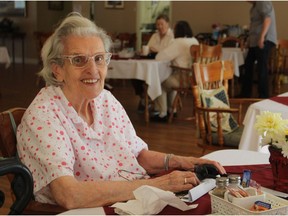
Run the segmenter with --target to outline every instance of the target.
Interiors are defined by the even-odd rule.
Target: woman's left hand
[[[222,174],[226,174],[226,170],[224,168],[219,162],[202,158],[189,157],[179,156],[173,156],[170,160],[171,164],[173,163],[178,164],[178,168],[180,169],[194,171],[194,169],[196,165],[205,164],[210,164],[215,166],[221,175]],[[172,166],[173,168],[173,165]]]

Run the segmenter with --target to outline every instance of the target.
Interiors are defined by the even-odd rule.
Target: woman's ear
[[[52,72],[57,80],[61,82],[65,79],[63,77],[62,74],[62,69],[60,65],[53,63],[52,62],[51,68]]]

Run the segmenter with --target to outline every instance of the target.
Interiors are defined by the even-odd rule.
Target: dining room
[[[13,107],[27,107],[43,85],[39,85],[37,74],[41,67],[38,60],[39,51],[32,33],[35,29],[48,32],[56,22],[55,17],[59,18],[71,10],[81,12],[101,26],[108,32],[127,32],[139,34],[136,30],[139,20],[137,13],[139,5],[138,1],[121,1],[116,5],[110,5],[105,2],[65,2],[48,7],[48,2],[27,2],[27,16],[24,22],[19,18],[12,18],[21,30],[27,29],[25,40],[25,60],[22,64],[21,42],[16,42],[15,60],[5,62],[0,62],[0,112]],[[134,94],[133,87],[128,80],[134,78],[144,80],[148,84],[147,95],[154,100],[160,93],[159,86],[152,83],[161,83],[168,75],[162,72],[171,70],[168,63],[159,64],[147,59],[141,60],[137,59],[131,60],[130,67],[127,63],[128,58],[111,60],[108,70],[108,77],[112,87],[111,92],[123,106],[135,128],[137,135],[146,142],[151,150],[163,152],[169,154],[198,157],[202,157],[202,149],[197,145],[198,139],[198,132],[195,119],[187,121],[175,121],[171,124],[162,124],[151,122],[147,123],[147,118],[144,113],[137,112],[139,98]],[[248,24],[249,6],[246,2],[184,2],[170,1],[169,6],[169,13],[173,24],[180,19],[188,20],[193,29],[195,35],[201,32],[212,32],[211,25],[215,22],[230,25],[238,24],[242,27]],[[283,8],[287,7],[287,2],[274,2],[276,12],[279,37],[288,38],[287,29],[283,27],[284,20]],[[238,65],[235,70],[235,76],[241,77],[241,71],[238,66],[243,65],[245,56],[241,51],[233,52],[226,49],[225,60],[237,61]],[[194,114],[190,109],[193,105],[193,96],[189,94],[182,98],[183,108],[179,114],[179,120],[182,116],[190,116]],[[160,76],[156,76],[152,72],[143,76],[144,72],[139,72],[133,77],[128,73],[124,73],[132,67],[136,67],[156,72]],[[223,165],[232,166],[233,157],[240,159],[244,155],[232,154],[225,162],[225,156],[221,155],[215,158],[223,160]],[[0,180],[1,189],[6,195],[10,193],[9,183],[4,175]],[[7,195],[4,208],[0,208],[0,214],[7,214],[12,201],[11,197]],[[270,93],[273,97],[278,95],[273,90],[274,73],[269,73],[269,79]],[[251,153],[250,158],[255,160],[255,164],[268,163],[265,155],[259,159]],[[257,97],[258,77],[254,76],[252,97]],[[287,82],[282,82],[280,95],[288,91]],[[140,52],[142,45],[137,41],[134,48],[135,53]],[[213,151],[209,150],[205,153],[207,158],[214,159]],[[203,17],[203,10],[206,14],[212,14],[206,19],[194,17]],[[33,29],[29,26],[33,19],[39,19],[34,24]],[[158,4],[153,1],[149,6],[152,10]],[[262,107],[270,107],[272,101],[267,101]],[[8,38],[7,45],[9,54],[12,52]],[[44,15],[51,16],[55,15],[51,22]],[[217,12],[224,8],[228,8],[223,13]],[[235,94],[239,94],[239,89],[235,88]],[[37,9],[37,14],[32,13],[33,9]],[[141,62],[141,66],[135,66],[137,62]],[[285,104],[281,110],[285,113]],[[249,115],[245,121],[251,120]],[[258,172],[257,178],[262,179]],[[241,114],[246,116],[246,110]],[[230,172],[236,172],[232,167]],[[245,145],[250,141],[244,140]],[[164,11],[168,9],[165,4]],[[281,108],[279,104],[274,107]],[[256,149],[248,149],[256,152]],[[150,22],[155,22],[151,18]],[[119,64],[114,63],[119,60]],[[120,75],[115,73],[120,71]],[[258,136],[252,140],[260,138]]]

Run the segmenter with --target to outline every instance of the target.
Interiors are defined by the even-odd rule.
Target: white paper
[[[207,179],[202,180],[200,184],[197,186],[189,190],[188,197],[189,195],[189,201],[192,202],[193,202],[202,196],[207,193],[214,188],[215,188],[216,184],[216,180],[211,178],[207,178]]]
[[[286,198],[288,197],[288,194],[283,192],[278,191],[271,189],[261,186],[261,190],[267,193],[273,194],[273,195]]]
[[[163,210],[166,205],[169,205],[181,210],[184,211],[196,208],[199,205],[188,205],[177,197],[176,197],[174,193],[167,191],[161,190],[161,189],[149,186],[141,186],[133,192],[136,200],[130,200],[124,203],[123,201],[122,203],[118,202],[111,206],[115,208],[115,213],[123,215],[126,214],[140,215],[157,214]]]

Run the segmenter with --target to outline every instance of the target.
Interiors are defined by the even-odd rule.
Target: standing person
[[[107,69],[111,56],[110,50],[111,40],[104,30],[96,26],[93,22],[77,13],[72,13],[62,21],[59,26],[45,43],[42,49],[43,68],[40,73],[46,82],[47,86],[41,90],[27,109],[17,130],[17,149],[21,160],[32,172],[34,183],[34,195],[36,200],[43,203],[57,204],[68,209],[103,206],[122,201],[134,199],[133,191],[143,185],[148,185],[174,192],[188,190],[199,184],[199,180],[193,170],[197,164],[213,164],[221,174],[225,173],[224,169],[218,162],[200,158],[179,156],[148,150],[148,146],[142,139],[138,137],[123,107],[110,92],[104,89],[105,78],[107,73]],[[149,176],[165,170],[170,170],[171,172],[155,178]]]
[[[158,31],[153,34],[148,42],[147,46],[149,47],[149,53],[154,56],[160,51],[167,47],[173,41],[174,37],[173,32],[170,27],[170,23],[169,18],[167,15],[159,15],[156,19],[156,26],[157,30]],[[144,81],[135,79],[131,81],[134,87],[136,95],[140,95],[140,101],[138,107],[138,111],[140,112],[144,112],[145,108],[145,100],[144,89],[143,84],[144,86]]]
[[[245,71],[242,83],[241,97],[251,97],[252,93],[253,79],[253,74],[255,61],[257,61],[258,87],[258,93],[259,98],[269,98],[269,88],[268,65],[268,60],[271,49],[277,44],[277,38],[276,25],[275,14],[272,3],[271,1],[249,1],[252,5],[250,12],[250,25],[248,43],[248,52],[247,56],[245,60]]]
[[[158,53],[155,60],[170,60],[172,65],[181,67],[186,68],[190,68],[192,63],[192,58],[190,53],[190,49],[191,45],[198,45],[199,43],[195,37],[193,37],[193,33],[191,28],[188,23],[189,22],[183,21],[178,21],[175,26],[174,31],[175,40],[166,48]],[[151,121],[161,122],[165,122],[168,120],[167,116],[168,112],[176,112],[173,110],[168,110],[168,107],[171,107],[176,94],[172,89],[172,87],[179,87],[179,72],[173,72],[161,85],[162,89],[162,93],[157,99],[156,97],[155,103],[159,109],[159,115],[155,115],[151,117]]]

